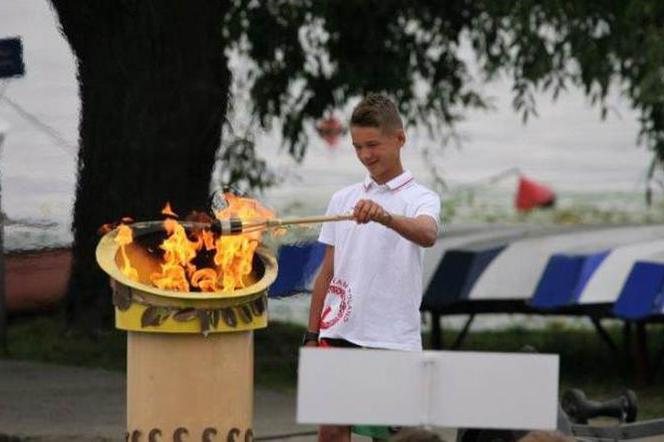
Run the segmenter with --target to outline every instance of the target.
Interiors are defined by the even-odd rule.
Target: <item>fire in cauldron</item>
[[[225,220],[237,220],[241,223],[253,220],[273,218],[274,214],[255,200],[236,196],[228,192],[225,196],[228,205],[215,213],[216,225],[213,218],[200,213],[192,218],[199,222],[188,221],[180,222],[168,203],[162,212],[166,217],[160,229],[150,231],[142,222],[132,225],[120,224],[114,240],[119,247],[116,263],[124,275],[131,280],[165,290],[183,292],[222,292],[229,293],[248,286],[256,281],[252,273],[254,266],[254,255],[261,241],[262,229],[249,229],[226,236],[218,226]]]

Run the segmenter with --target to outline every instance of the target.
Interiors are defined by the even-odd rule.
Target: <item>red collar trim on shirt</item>
[[[393,192],[398,190],[405,186],[414,180],[414,178],[412,177],[406,181],[398,186],[394,188],[391,189]]]
[[[401,174],[384,184],[392,191],[396,191],[408,184],[414,180],[414,178],[410,172],[406,170]],[[373,179],[368,175],[365,179],[363,185],[366,192],[373,185],[377,185]]]

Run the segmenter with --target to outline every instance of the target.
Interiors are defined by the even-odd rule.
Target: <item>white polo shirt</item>
[[[320,337],[341,338],[361,346],[414,351],[421,350],[420,319],[419,309],[422,293],[423,248],[404,238],[394,231],[376,222],[358,224],[354,220],[323,224],[319,238],[320,242],[335,247],[334,260],[334,274],[326,296],[321,316]],[[358,200],[367,199],[375,201],[391,214],[413,217],[428,215],[438,223],[441,203],[437,194],[415,182],[410,172],[406,171],[382,186],[367,177],[365,181],[337,191],[331,199],[327,211],[329,215],[351,213]]]

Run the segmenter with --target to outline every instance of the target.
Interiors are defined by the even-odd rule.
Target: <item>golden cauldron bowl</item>
[[[266,247],[257,248],[252,265],[252,272],[245,281],[246,287],[230,292],[182,292],[165,290],[152,286],[149,281],[152,273],[159,270],[160,263],[141,243],[150,238],[164,238],[165,232],[162,221],[132,223],[134,241],[124,248],[139,277],[138,281],[132,280],[121,272],[122,258],[119,245],[115,241],[119,229],[113,230],[102,237],[96,249],[96,258],[99,265],[111,278],[117,328],[130,331],[169,333],[209,333],[241,331],[267,327],[267,290],[277,277],[277,263],[275,257]],[[180,222],[185,229],[204,228],[205,224],[190,222]]]

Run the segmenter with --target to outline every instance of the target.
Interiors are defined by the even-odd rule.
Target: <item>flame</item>
[[[135,221],[132,218],[128,217],[122,217],[119,222],[103,224],[98,230],[99,235],[104,235],[108,233],[113,230],[121,224],[131,224]]]
[[[217,239],[216,244],[217,251],[214,258],[215,264],[222,269],[222,273],[218,279],[222,290],[227,291],[244,287],[244,279],[251,273],[253,257],[262,235],[261,230],[234,236],[222,236]],[[215,212],[215,216],[219,219],[239,218],[244,221],[268,218],[274,217],[274,213],[260,205],[256,200],[237,196],[231,193],[225,193],[224,196],[228,204],[226,208]]]
[[[220,284],[223,291],[228,291],[244,287],[244,277],[249,275],[252,270],[252,262],[254,253],[258,245],[258,241],[248,238],[248,235],[238,235],[236,236],[223,236],[217,239],[216,246],[217,252],[214,258],[215,263],[222,271]]]
[[[111,231],[115,228],[115,225],[113,223],[109,223],[107,224],[103,224],[98,230],[98,234],[103,236]]]
[[[176,218],[179,218],[177,214],[173,211],[170,205],[170,202],[167,202],[163,209],[161,213],[164,215],[169,216]]]
[[[198,270],[192,275],[191,280],[192,286],[197,287],[201,289],[201,291],[216,291],[216,285],[217,273],[214,269],[208,268],[204,268],[199,270]]]
[[[149,281],[156,287],[166,290],[183,291],[198,290],[204,292],[222,291],[229,292],[245,287],[252,270],[253,257],[261,238],[262,232],[258,231],[229,236],[217,236],[211,231],[207,229],[189,232],[175,219],[176,215],[168,202],[161,213],[169,217],[163,221],[167,237],[159,247],[163,252],[163,261],[159,266],[159,271],[149,274]],[[228,193],[224,195],[228,203],[228,207],[214,214],[220,219],[239,218],[244,221],[259,220],[274,216],[273,212],[263,207],[255,200]],[[132,280],[139,281],[138,271],[132,267],[124,247],[133,241],[131,228],[120,225],[116,238],[122,257],[122,272]],[[209,266],[198,268],[195,262],[199,254],[204,254],[210,258]]]
[[[214,234],[211,231],[207,230],[203,230],[200,234],[199,239],[202,243],[205,248],[206,251],[210,251],[215,249],[216,245],[215,244]]]
[[[199,248],[199,242],[193,242],[188,239],[186,232],[183,226],[176,221],[169,218],[164,221],[164,227],[169,237],[161,244],[160,248],[165,251],[164,258],[164,262],[161,266],[161,272],[152,274],[150,278],[153,284],[158,287],[165,290],[188,291],[190,286],[187,277],[193,274],[197,268],[190,262],[196,257],[196,253]]]
[[[115,238],[115,242],[119,244],[121,254],[123,261],[121,272],[134,282],[139,280],[138,273],[136,269],[132,267],[126,252],[126,246],[133,242],[133,234],[131,228],[126,225],[120,225],[118,228],[118,232]]]
[[[225,220],[232,218],[238,218],[244,221],[258,221],[274,217],[274,212],[264,207],[256,200],[244,197],[240,197],[231,193],[225,193],[224,196],[228,204],[226,208],[215,212],[216,219]],[[259,229],[242,235],[247,237],[252,240],[260,241],[262,233]]]

